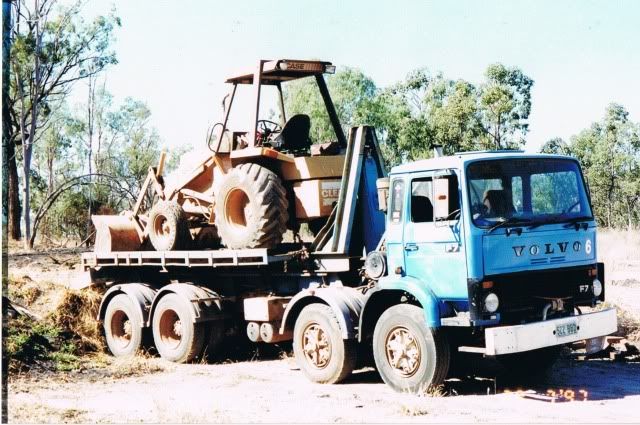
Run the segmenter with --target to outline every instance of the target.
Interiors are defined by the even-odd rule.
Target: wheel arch
[[[99,307],[97,320],[101,322],[104,320],[108,304],[116,295],[123,294],[128,296],[132,303],[136,311],[139,316],[142,327],[148,327],[148,318],[150,317],[149,308],[153,301],[156,293],[156,289],[149,285],[144,283],[128,283],[124,284],[119,284],[112,287],[107,291],[103,297]]]
[[[428,288],[425,283],[417,279],[409,277],[404,277],[397,279],[381,279],[375,288],[367,292],[367,297],[359,318],[358,333],[358,341],[363,341],[370,337],[373,333],[377,320],[383,312],[394,305],[404,302],[417,305],[423,309],[426,323],[430,327],[436,328],[441,326],[439,302],[435,296]],[[402,300],[403,296],[408,296],[406,301]]]
[[[158,304],[163,297],[169,294],[175,294],[185,301],[188,306],[192,321],[194,323],[218,319],[220,318],[222,309],[221,297],[215,292],[208,288],[188,283],[174,283],[163,287],[156,294],[147,317],[148,322],[146,326],[149,326]]]
[[[325,288],[318,288],[308,289],[296,294],[288,304],[284,314],[279,333],[283,333],[288,329],[292,330],[299,315],[303,308],[310,304],[317,303],[328,305],[335,314],[340,326],[342,338],[347,339],[355,338],[356,334],[356,328],[362,308],[364,304],[364,297],[361,292],[349,287],[327,287]]]

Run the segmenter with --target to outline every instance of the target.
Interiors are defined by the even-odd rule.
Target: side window
[[[454,213],[460,210],[459,188],[457,175],[451,175],[446,177],[448,181],[449,204],[448,211],[448,215],[450,219],[453,218]]]
[[[402,209],[404,190],[404,180],[394,180],[392,184],[392,191],[391,202],[390,217],[392,222],[397,223],[401,221],[402,213]]]
[[[431,177],[413,180],[411,184],[411,218],[412,222],[420,223],[425,222],[433,222],[433,182]]]

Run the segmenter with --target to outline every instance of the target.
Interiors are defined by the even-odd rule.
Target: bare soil
[[[578,360],[576,353],[567,352],[547,377],[536,384],[523,384],[519,387],[506,386],[487,373],[461,379],[450,378],[438,394],[418,396],[393,392],[371,368],[358,371],[342,384],[329,386],[310,383],[297,368],[286,350],[280,353],[272,350],[260,360],[245,360],[247,355],[240,354],[222,363],[177,365],[146,356],[128,360],[116,359],[104,354],[87,356],[79,370],[71,372],[33,372],[9,377],[8,398],[9,421],[16,423],[46,422],[154,423],[253,422],[267,423],[386,422],[536,422],[627,423],[640,421],[640,361],[637,355],[621,362],[608,359]],[[599,241],[600,256],[607,264],[607,298],[631,323],[625,332],[635,332],[640,321],[640,243],[640,235],[625,244],[624,250],[616,252],[621,235],[604,234]],[[43,316],[54,305],[61,289],[73,279],[73,266],[77,263],[78,251],[59,250],[46,253],[12,253],[9,265],[11,276],[29,281],[23,287],[37,286],[40,290],[28,307]],[[551,402],[526,397],[571,390],[575,400]]]

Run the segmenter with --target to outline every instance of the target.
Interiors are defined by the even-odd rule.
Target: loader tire
[[[271,248],[280,244],[287,228],[288,214],[288,203],[286,193],[279,177],[273,172],[257,164],[247,163],[233,168],[224,179],[219,189],[215,206],[215,223],[222,243],[230,249],[253,248]]]
[[[160,201],[153,206],[149,214],[148,227],[149,225],[149,238],[154,249],[158,251],[169,251],[186,249],[191,238],[185,214],[182,208],[177,202],[171,201]]]

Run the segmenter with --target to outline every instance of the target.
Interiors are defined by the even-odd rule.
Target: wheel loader
[[[307,223],[311,230],[320,231],[338,199],[346,145],[346,140],[323,75],[336,72],[331,62],[281,59],[259,61],[255,69],[227,79],[230,91],[223,101],[223,118],[208,131],[207,144],[211,152],[194,167],[180,168],[173,178],[163,176],[165,157],[163,152],[156,167],[151,167],[133,209],[116,216],[92,216],[96,231],[95,251],[100,252],[144,250],[168,251],[225,247],[231,249],[276,247],[282,242],[284,233],[290,228],[296,236],[302,223]],[[299,114],[287,117],[284,104],[283,85],[302,78],[314,78],[335,134],[335,140],[312,146],[310,135],[311,121],[309,115]],[[248,127],[237,132],[228,127],[235,100],[244,85],[251,94],[251,115],[248,119]],[[276,87],[280,122],[262,118],[260,106],[264,87]],[[144,200],[150,190],[155,200],[149,210],[143,211]]]

